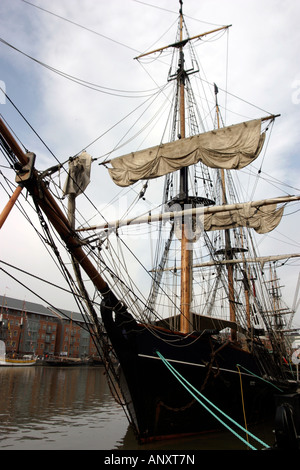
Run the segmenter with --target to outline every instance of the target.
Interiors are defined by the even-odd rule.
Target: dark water
[[[87,367],[61,368],[38,366],[22,368],[0,368],[0,450],[168,450],[247,450],[246,445],[240,442],[238,438],[226,431],[203,436],[155,443],[144,446],[138,445],[122,409],[111,395],[102,367]],[[251,431],[267,444],[273,444],[273,437],[270,426],[264,425]]]

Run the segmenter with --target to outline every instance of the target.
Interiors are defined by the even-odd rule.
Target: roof
[[[5,296],[0,296],[0,308],[8,308],[20,311],[23,311],[27,313],[33,313],[43,315],[54,316],[54,314],[49,311],[46,307],[40,304],[27,301],[28,300],[21,300]]]
[[[56,311],[56,315],[54,316],[61,318],[62,320],[66,319],[68,320],[72,320],[75,322],[83,322],[84,320],[83,316],[84,317],[86,318],[86,321],[90,322],[90,320],[84,315],[79,312],[70,311],[63,309],[48,307],[50,312],[51,311],[54,315]]]
[[[27,301],[28,300],[21,300],[5,296],[0,296],[0,312],[3,308],[7,308],[19,311],[23,311],[27,313],[31,313],[40,315],[51,316],[56,318],[67,319],[72,319],[75,321],[83,321],[82,315],[78,312],[74,312],[62,309],[46,307],[44,305]]]

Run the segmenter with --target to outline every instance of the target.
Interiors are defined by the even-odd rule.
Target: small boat
[[[33,357],[29,355],[25,355],[21,356],[17,355],[17,357],[7,357],[6,354],[6,347],[4,341],[0,340],[0,367],[17,367],[32,366],[36,364],[36,358]]]
[[[66,357],[51,357],[44,360],[42,361],[43,365],[51,366],[56,367],[72,367],[85,366],[89,365],[89,360],[87,359],[74,358]]]

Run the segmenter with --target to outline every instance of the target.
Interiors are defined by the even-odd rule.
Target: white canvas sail
[[[69,161],[69,170],[67,178],[65,182],[64,189],[64,194],[74,194],[75,197],[84,192],[90,181],[90,175],[92,158],[88,153],[84,151],[80,155],[73,159]]]
[[[244,207],[235,211],[225,212],[221,212],[213,214],[206,214],[204,220],[204,230],[207,231],[221,230],[239,227],[248,227],[254,229],[257,233],[262,234],[268,233],[276,228],[280,222],[283,214],[284,209],[283,207],[278,209],[276,204],[267,206],[256,207],[252,207],[250,203],[244,205]]]
[[[126,219],[119,219],[93,226],[77,228],[78,232],[93,230],[116,230],[125,226],[141,224],[148,224],[160,221],[176,220],[181,224],[183,220],[187,221],[191,217],[195,217],[202,228],[206,231],[221,230],[238,227],[248,227],[253,229],[260,234],[268,233],[276,228],[280,222],[284,211],[284,206],[278,208],[278,204],[291,202],[300,200],[300,196],[285,196],[283,197],[275,198],[249,202],[205,207],[200,207],[180,211],[176,210],[169,212],[147,215]]]
[[[169,143],[164,144],[116,158],[110,161],[112,168],[108,169],[111,177],[116,184],[123,187],[128,186],[140,180],[156,178],[197,163],[201,161],[210,168],[241,169],[253,162],[258,157],[264,142],[265,134],[261,132],[261,120],[254,120],[219,129]]]

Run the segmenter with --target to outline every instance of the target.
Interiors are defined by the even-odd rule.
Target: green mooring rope
[[[159,351],[156,351],[157,354],[166,366],[183,386],[184,386],[195,399],[210,413],[220,422],[231,432],[249,447],[253,450],[258,450],[243,438],[219,417],[194,394],[191,390],[192,389],[214,408],[220,413],[233,423],[239,428],[261,444],[268,449],[269,446],[239,424],[227,415],[215,405],[211,402],[192,385],[163,357]]]
[[[239,364],[237,364],[237,366],[243,368],[246,372],[260,380],[263,381],[272,386],[281,392],[283,392],[283,390],[278,387],[271,382],[255,374]]]

